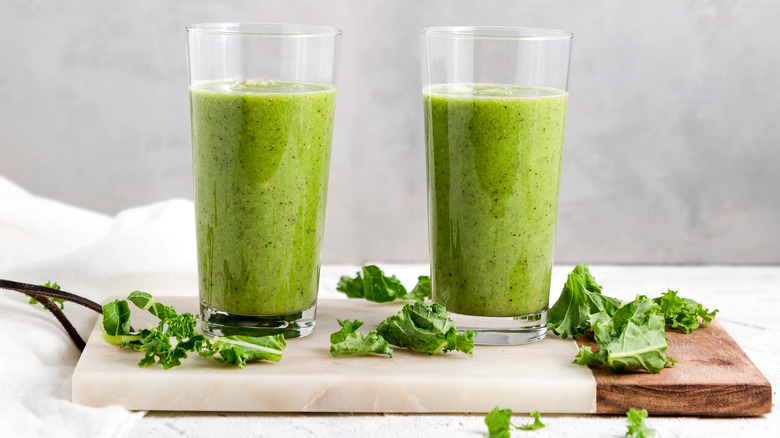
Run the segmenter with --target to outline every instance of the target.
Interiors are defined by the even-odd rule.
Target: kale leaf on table
[[[330,348],[330,352],[333,357],[341,357],[373,354],[386,355],[392,358],[392,350],[388,342],[383,338],[374,330],[370,330],[367,336],[355,331],[365,323],[359,320],[342,320],[338,319],[337,321],[342,328],[337,332],[331,334],[330,339],[331,343]]]
[[[514,426],[520,430],[537,430],[547,426],[541,422],[540,415],[540,411],[535,411],[530,414],[533,419],[534,419],[533,423],[522,426]]]
[[[414,300],[420,302],[431,297],[431,282],[429,276],[420,276],[417,283],[410,293],[395,276],[386,276],[382,270],[373,264],[363,267],[354,277],[342,276],[336,287],[338,291],[344,292],[350,298],[362,298],[374,302],[383,303],[398,300]]]
[[[706,324],[710,323],[718,311],[717,309],[710,312],[699,303],[691,299],[678,297],[677,292],[670,289],[661,296],[653,299],[654,302],[659,305],[666,324],[673,328],[682,328],[685,333],[689,333],[700,326],[699,318],[701,318],[701,323]]]
[[[138,365],[142,367],[158,364],[167,369],[181,365],[181,361],[187,358],[189,352],[196,352],[203,357],[214,357],[218,362],[235,364],[243,369],[247,362],[264,359],[279,362],[286,345],[283,335],[257,337],[237,336],[215,337],[213,342],[196,330],[197,318],[190,313],[178,314],[173,307],[158,302],[148,293],[136,291],[128,296],[127,300],[115,300],[103,306],[103,318],[100,326],[104,340],[111,345],[130,348],[144,354]],[[132,303],[142,310],[146,310],[159,319],[158,325],[131,332],[131,312],[128,302]]]
[[[534,422],[523,426],[517,426],[511,423],[511,419],[513,412],[511,409],[500,409],[497,405],[486,417],[484,421],[488,428],[488,438],[509,438],[511,428],[528,431],[537,430],[545,427],[540,418],[540,412],[537,411],[530,414]]]
[[[644,409],[637,410],[631,407],[627,413],[627,430],[626,437],[645,438],[651,438],[655,436],[655,429],[651,429],[645,424],[644,419],[648,417],[648,411]]]
[[[275,362],[279,362],[282,358],[282,354],[286,346],[286,340],[282,334],[268,336],[256,337],[237,335],[221,337],[215,337],[214,342],[207,348],[198,352],[201,357],[214,357],[218,362],[225,363],[234,364],[243,369],[249,361],[268,360]]]
[[[548,312],[548,327],[557,335],[565,339],[569,336],[574,337],[584,334],[590,326],[589,319],[591,315],[602,311],[612,315],[620,307],[621,302],[617,299],[605,296],[601,294],[602,287],[596,283],[595,279],[591,274],[589,268],[586,264],[579,264],[570,273],[559,298]]]
[[[422,302],[432,297],[432,285],[430,276],[419,276],[418,281],[414,288],[401,299],[408,300],[412,300]]]
[[[562,338],[582,336],[588,329],[592,330],[597,346],[596,352],[587,346],[581,347],[573,363],[584,365],[604,364],[614,371],[647,371],[656,373],[667,367],[671,367],[676,361],[666,356],[667,342],[665,331],[667,325],[673,329],[680,328],[687,334],[701,325],[711,322],[718,310],[710,311],[694,300],[678,297],[676,291],[669,290],[661,296],[651,300],[641,294],[632,302],[622,305],[620,300],[601,294],[602,288],[591,274],[586,264],[580,264],[570,273],[560,297],[548,312],[548,328]]]
[[[633,370],[645,370],[656,374],[674,362],[666,356],[667,342],[664,319],[659,313],[657,304],[642,295],[634,301],[621,307],[611,317],[606,311],[591,315],[590,320],[599,351],[594,353],[590,347],[582,346],[573,363],[584,365],[603,364],[614,371]]]
[[[433,303],[431,306],[418,302],[413,304],[407,304],[395,315],[391,316],[377,326],[377,333],[391,344],[433,355],[439,352],[460,351],[473,357],[474,340],[475,334],[470,329],[461,334],[446,314],[445,306]]]
[[[484,421],[488,429],[488,438],[510,438],[510,425],[512,413],[513,413],[511,409],[500,409],[497,405],[486,417]]]

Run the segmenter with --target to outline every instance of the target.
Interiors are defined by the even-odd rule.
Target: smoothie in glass
[[[190,87],[199,279],[201,306],[235,315],[291,315],[291,319],[315,305],[317,294],[336,88],[329,85],[290,82],[232,79],[197,82]]]
[[[535,314],[547,308],[555,238],[559,185],[567,101],[567,93],[559,89],[485,84],[436,84],[423,89],[429,195],[429,227],[434,301],[445,305],[448,311],[466,315],[505,317]]]

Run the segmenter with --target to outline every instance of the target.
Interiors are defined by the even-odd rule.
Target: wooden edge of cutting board
[[[668,342],[667,355],[679,361],[672,368],[664,369],[659,374],[641,373],[615,373],[602,366],[591,366],[596,383],[596,413],[601,414],[625,414],[630,408],[645,409],[652,415],[682,415],[731,417],[740,416],[758,416],[772,412],[772,385],[750,360],[733,339],[717,321],[687,334],[673,330],[666,331]],[[578,346],[596,344],[592,339],[577,339]]]

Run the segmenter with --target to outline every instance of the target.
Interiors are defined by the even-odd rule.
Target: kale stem
[[[76,346],[80,351],[84,350],[86,343],[69,320],[58,306],[48,297],[31,293],[30,296],[34,298],[53,314],[57,319],[66,331],[76,345]]]
[[[42,296],[61,299],[75,303],[101,314],[103,313],[101,305],[84,297],[64,291],[44,286],[18,282],[2,279],[0,279],[0,288],[14,291],[29,295],[36,294]]]
[[[55,316],[71,338],[79,350],[84,351],[85,343],[65,314],[54,304],[50,298],[56,298],[75,303],[101,314],[103,313],[102,306],[93,301],[78,295],[44,286],[30,284],[0,279],[0,288],[13,291],[19,292],[34,298],[38,301]]]

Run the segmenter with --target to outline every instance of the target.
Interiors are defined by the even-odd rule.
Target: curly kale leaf
[[[261,337],[232,336],[215,339],[214,343],[196,330],[197,317],[189,313],[178,314],[172,306],[167,306],[154,300],[148,293],[136,291],[129,295],[127,300],[117,300],[103,305],[103,320],[100,327],[105,341],[112,345],[129,348],[145,354],[138,364],[140,368],[157,364],[167,369],[181,365],[181,361],[187,358],[189,352],[196,352],[205,357],[212,356],[219,362],[236,364],[242,369],[248,362],[262,359],[279,361],[286,344],[282,335]],[[128,301],[140,308],[148,311],[159,319],[158,325],[135,332],[131,332],[130,318],[131,314]]]
[[[540,411],[535,411],[530,414],[534,419],[533,423],[523,426],[517,427],[517,429],[524,430],[537,430],[547,426],[541,422],[540,415]]]
[[[376,331],[370,330],[366,336],[355,331],[365,323],[359,320],[340,320],[339,318],[338,323],[342,328],[330,336],[331,343],[330,348],[330,352],[333,357],[339,357],[374,354],[385,355],[392,357],[392,350],[389,344],[384,338],[380,337]]]
[[[621,303],[619,299],[608,297],[601,294],[602,287],[596,283],[595,279],[591,274],[586,264],[578,264],[569,275],[559,298],[548,312],[548,327],[557,335],[565,339],[569,336],[574,337],[584,334],[586,330],[590,328],[589,317],[599,312],[605,312],[611,315],[619,308]]]
[[[64,306],[65,300],[60,298],[50,297],[49,299],[54,303],[58,304],[61,310],[64,310]],[[61,290],[61,286],[55,282],[53,283],[49,281],[42,285],[42,286],[51,288],[57,290]],[[37,299],[33,297],[29,297],[29,304],[34,305],[40,303]]]
[[[590,316],[590,321],[598,349],[596,353],[586,346],[581,347],[573,363],[583,365],[602,364],[614,371],[634,371],[643,370],[656,373],[672,365],[673,360],[666,357],[667,341],[664,330],[665,326],[663,317],[658,313],[658,305],[643,296],[639,296],[636,300],[621,307],[611,316],[606,312],[600,312]]]
[[[395,276],[385,276],[381,269],[374,265],[369,265],[362,268],[355,278],[351,278],[347,276],[342,276],[337,286],[337,290],[345,292],[349,298],[365,298],[366,300],[381,303],[390,302],[403,297],[407,294],[406,289]]]
[[[510,438],[510,425],[512,413],[513,413],[511,409],[500,409],[497,405],[486,417],[484,421],[488,429],[488,438]]]
[[[673,328],[680,328],[686,333],[690,333],[702,324],[709,324],[718,312],[717,308],[711,312],[696,301],[686,298],[678,297],[677,292],[670,289],[661,296],[652,300],[659,305],[666,324]],[[701,323],[698,321],[701,317]]]
[[[236,364],[240,368],[244,368],[247,362],[261,360],[269,360],[275,362],[279,362],[286,347],[286,341],[282,334],[259,337],[253,337],[237,335],[222,337],[215,337],[214,342],[209,349],[204,350],[199,353],[202,357],[214,356],[216,360],[222,363]]]
[[[631,408],[627,413],[627,430],[626,437],[645,438],[651,438],[655,436],[655,429],[651,429],[645,424],[644,419],[648,417],[648,413],[646,409],[638,410]]]
[[[418,282],[412,290],[401,299],[408,300],[414,300],[420,302],[422,302],[432,297],[432,285],[430,276],[418,276]]]
[[[181,365],[181,360],[186,359],[190,351],[199,351],[210,348],[211,344],[207,338],[195,330],[197,322],[196,317],[189,313],[177,314],[169,305],[165,310],[166,317],[159,322],[157,326],[139,331],[142,339],[129,345],[133,350],[145,352],[145,356],[138,365],[142,367],[158,363],[166,369]],[[176,341],[174,345],[172,338]]]
[[[522,426],[511,424],[511,419],[513,412],[511,409],[500,409],[497,405],[486,417],[484,421],[488,428],[488,438],[510,438],[510,428],[528,431],[537,430],[545,427],[540,418],[540,412],[537,411],[530,414],[534,420],[533,423]]]
[[[376,327],[377,333],[391,344],[433,355],[441,351],[445,353],[455,350],[473,356],[474,339],[475,335],[470,329],[463,333],[459,333],[457,329],[447,316],[445,307],[435,303],[430,306],[420,302],[412,304],[406,304],[401,311],[382,322]]]
[[[431,297],[431,282],[429,276],[420,276],[417,283],[410,293],[395,276],[386,276],[382,270],[373,264],[363,267],[354,277],[342,276],[336,287],[337,290],[346,293],[349,298],[362,298],[374,302],[383,303],[398,300],[414,300],[419,302]]]

